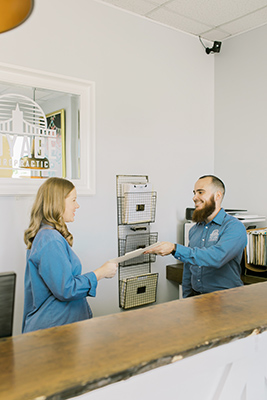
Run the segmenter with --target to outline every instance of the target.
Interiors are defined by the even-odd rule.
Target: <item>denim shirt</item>
[[[239,220],[225,212],[222,208],[212,221],[206,224],[206,222],[198,223],[191,228],[189,232],[189,247],[187,247],[177,244],[175,257],[184,263],[183,280],[183,297],[187,297],[191,295],[193,289],[198,292],[205,293],[241,286],[243,285],[241,278],[241,268],[240,264],[242,257],[243,251],[247,243],[247,236],[245,227]]]
[[[24,311],[23,318],[22,333],[71,323],[91,318],[93,313],[85,297],[96,295],[97,279],[94,272],[82,274],[82,267],[79,259],[69,245],[66,240],[58,231],[47,226],[43,226],[38,232],[33,242],[31,249],[27,251],[25,278]]]

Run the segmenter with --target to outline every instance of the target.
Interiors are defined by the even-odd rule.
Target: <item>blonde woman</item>
[[[87,295],[95,297],[98,281],[103,278],[112,278],[116,273],[118,265],[113,262],[107,262],[92,272],[81,274],[82,267],[79,259],[72,249],[73,237],[68,230],[66,223],[74,221],[75,212],[78,208],[76,189],[70,181],[62,178],[49,178],[40,186],[32,208],[29,226],[24,235],[24,239],[27,249],[25,280],[24,312],[22,329],[23,333],[71,323],[92,318],[92,311],[86,299]]]

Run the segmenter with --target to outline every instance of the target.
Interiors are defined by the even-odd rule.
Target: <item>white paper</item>
[[[157,246],[160,242],[158,242],[144,248],[142,248],[129,252],[122,256],[115,258],[109,261],[113,262],[120,263],[121,263],[130,259],[137,257],[141,255],[146,251],[153,248],[153,247]]]
[[[123,193],[134,193],[139,194],[143,192],[152,192],[152,184],[150,183],[143,183],[137,184],[125,183],[127,184],[123,184]]]

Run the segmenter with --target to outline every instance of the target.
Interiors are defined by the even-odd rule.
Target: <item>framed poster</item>
[[[63,109],[50,113],[46,115],[47,124],[47,128],[56,131],[55,149],[54,150],[55,154],[55,158],[51,167],[54,172],[54,176],[59,176],[66,177],[66,163],[65,140],[65,111],[66,110]]]

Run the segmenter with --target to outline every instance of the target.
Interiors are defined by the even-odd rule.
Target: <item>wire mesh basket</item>
[[[123,309],[127,309],[140,306],[147,304],[152,303],[156,301],[156,297],[158,280],[158,273],[152,273],[148,274],[144,274],[133,277],[126,278],[120,281],[120,289],[121,297],[120,295],[121,306]]]
[[[149,263],[145,263],[147,264],[138,264],[126,266],[122,268],[119,268],[119,280],[123,280],[123,279],[131,277],[135,277],[144,274],[149,274],[151,271],[151,264]]]
[[[156,192],[143,192],[137,193],[125,192],[123,197],[118,197],[118,210],[119,224],[124,224],[126,225],[133,224],[150,223],[155,222],[156,200],[157,196]]]
[[[122,256],[126,253],[142,248],[149,246],[157,242],[158,237],[158,233],[145,233],[141,234],[134,234],[126,235],[125,239],[119,239],[119,255]],[[120,263],[120,266],[125,266],[129,265],[147,263],[156,261],[156,255],[152,254],[143,254],[126,262]]]

